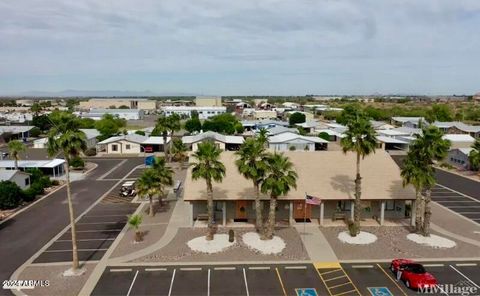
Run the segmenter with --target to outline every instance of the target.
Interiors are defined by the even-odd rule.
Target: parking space
[[[339,263],[319,263],[314,265],[318,271],[319,275],[327,290],[329,295],[333,296],[346,295],[360,295],[360,294],[357,288],[343,268]]]
[[[464,194],[455,191],[449,188],[442,185],[437,184],[432,190],[432,200],[451,210],[460,214],[480,224],[480,201],[474,198]]]
[[[138,205],[132,204],[106,204],[99,203],[76,223],[77,231],[77,242],[79,261],[93,261],[100,260],[118,235],[127,223],[127,216],[135,211]],[[71,232],[69,230],[54,242],[38,257],[34,261],[34,263],[68,262],[72,260],[72,251]]]

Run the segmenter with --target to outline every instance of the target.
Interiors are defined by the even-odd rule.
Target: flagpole
[[[304,243],[306,239],[305,232],[306,234],[306,208],[307,204],[306,202],[307,198],[307,194],[305,191],[304,207],[304,233],[303,231],[304,238]]]

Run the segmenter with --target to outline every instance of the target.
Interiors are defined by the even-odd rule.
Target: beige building
[[[126,98],[93,98],[87,101],[81,101],[78,108],[82,110],[97,109],[108,109],[112,107],[116,109],[126,105],[129,109],[139,109],[143,110],[152,111],[157,109],[157,101],[153,100],[146,99]]]
[[[316,220],[322,225],[338,219],[353,218],[354,187],[356,156],[353,152],[345,154],[341,151],[326,151],[315,153],[293,152],[283,152],[291,160],[298,175],[297,188],[290,191],[288,195],[278,197],[278,204],[277,219],[292,223],[303,219]],[[415,192],[411,186],[403,187],[399,168],[387,152],[377,151],[376,153],[365,157],[362,161],[362,219],[377,221],[379,225],[383,225],[386,219],[395,221],[406,220],[413,224],[414,213],[407,209],[406,204],[411,204],[411,209],[415,208],[412,203],[415,199]],[[226,175],[221,183],[215,183],[213,187],[213,195],[217,211],[215,219],[224,224],[235,221],[254,222],[255,218],[254,202],[255,194],[251,181],[240,175],[235,164],[237,157],[233,152],[223,152],[220,159],[226,168]],[[192,223],[197,219],[205,215],[207,194],[204,180],[191,180],[192,166],[187,172],[185,184],[184,200],[191,204],[191,215]],[[305,205],[305,194],[321,200],[321,204],[317,206]],[[264,210],[268,211],[268,202],[264,202]],[[263,200],[269,200],[268,195],[262,195]]]
[[[197,96],[195,99],[195,105],[198,107],[221,107],[222,105],[222,97],[218,96]]]
[[[216,146],[225,151],[235,151],[239,149],[240,145],[244,142],[244,138],[240,136],[234,136],[224,135],[211,131],[206,132],[202,133],[192,136],[186,136],[182,137],[182,141],[191,151],[195,152],[198,148],[198,144],[208,140],[214,142]]]
[[[263,120],[276,119],[277,117],[277,112],[272,110],[256,110],[254,111],[253,112],[253,118],[256,120]]]

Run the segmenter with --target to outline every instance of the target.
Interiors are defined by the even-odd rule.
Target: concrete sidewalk
[[[321,231],[318,225],[303,225],[303,223],[299,223],[294,225],[295,228],[299,234],[309,256],[311,261],[316,262],[336,262],[339,260],[325,237]]]

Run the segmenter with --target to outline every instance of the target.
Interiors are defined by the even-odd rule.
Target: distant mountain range
[[[56,92],[42,91],[30,91],[8,94],[2,95],[5,96],[28,97],[97,97],[137,97],[160,96],[194,96],[197,94],[187,93],[174,92],[168,93],[158,93],[147,90],[145,91],[136,91],[104,90],[64,90]]]

